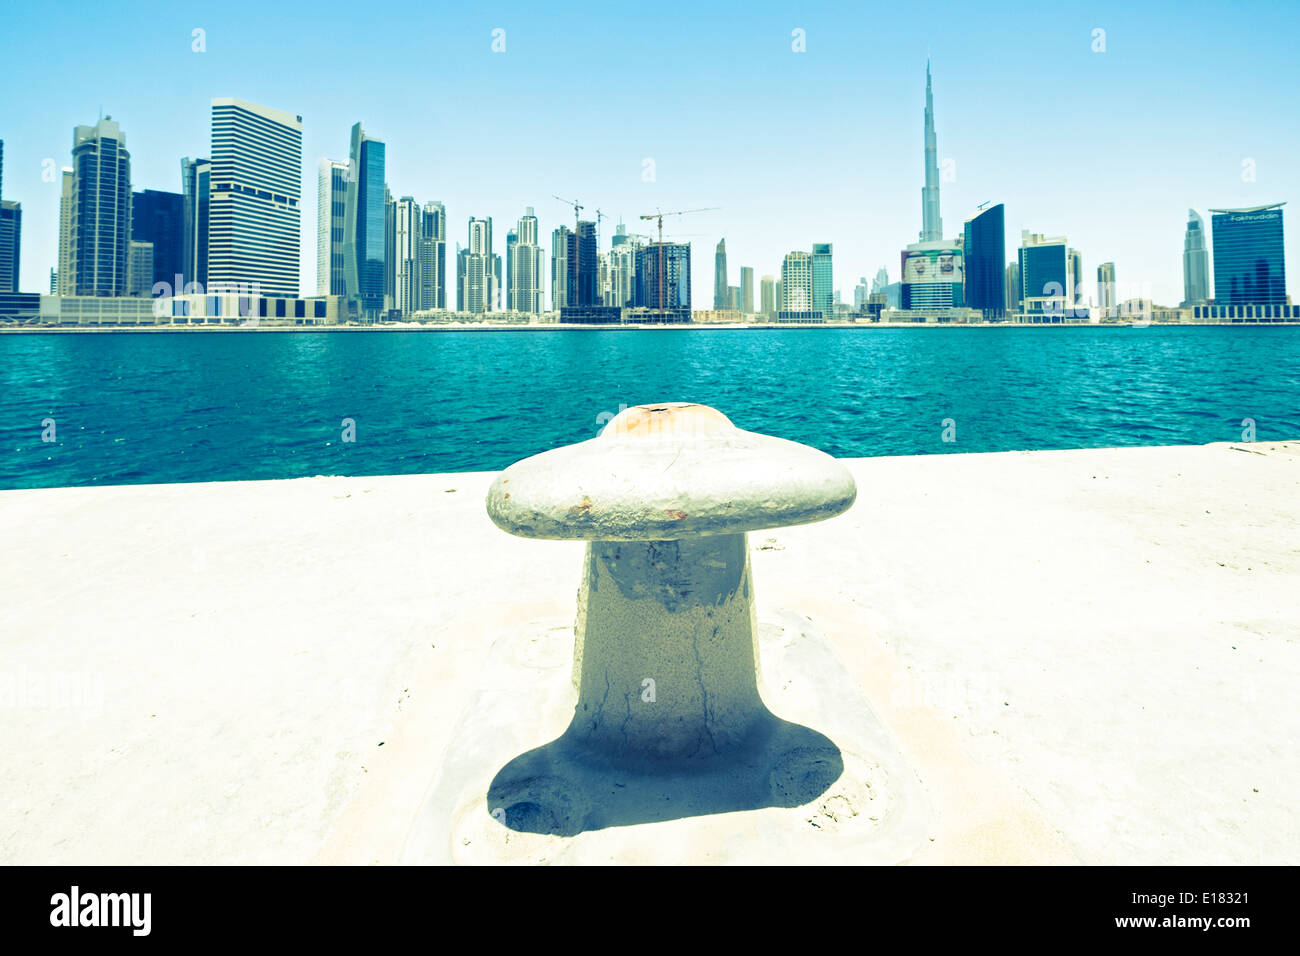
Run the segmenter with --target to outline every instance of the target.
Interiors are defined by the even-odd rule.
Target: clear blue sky
[[[1006,203],[1009,257],[1023,228],[1070,238],[1091,278],[1099,261],[1114,260],[1120,282],[1148,282],[1157,302],[1176,304],[1182,298],[1181,251],[1186,209],[1287,201],[1289,285],[1300,282],[1295,214],[1300,195],[1300,74],[1294,44],[1300,23],[1298,3],[699,3],[474,4],[233,2],[221,3],[6,3],[0,26],[0,137],[5,143],[4,197],[23,202],[22,289],[43,292],[56,259],[58,184],[41,180],[42,159],[68,164],[73,125],[94,122],[101,109],[123,124],[136,188],[179,190],[179,157],[208,155],[210,98],[232,95],[304,116],[302,287],[314,292],[316,161],[346,158],[349,125],[358,120],[388,144],[388,179],[394,195],[447,203],[452,249],[470,216],[493,216],[501,254],[506,230],[533,204],[545,234],[573,214],[551,194],[573,197],[611,217],[602,227],[602,248],[620,215],[633,231],[649,231],[636,215],[655,210],[720,205],[722,211],[666,220],[666,234],[692,241],[695,307],[711,306],[714,244],[725,235],[733,284],[743,264],[776,275],[785,252],[832,241],[836,285],[851,302],[853,284],[883,265],[897,279],[900,249],[919,231],[925,59],[933,56],[939,157],[952,160],[956,181],[941,184],[944,232],[952,237],[981,201]],[[207,53],[191,52],[191,30],[205,29]],[[793,29],[806,31],[806,53],[791,52]],[[493,28],[505,29],[505,53],[491,52]],[[656,182],[642,181],[642,160],[655,159]],[[1105,29],[1105,53],[1092,52],[1094,28]],[[1254,160],[1255,182],[1241,179],[1245,159]]]

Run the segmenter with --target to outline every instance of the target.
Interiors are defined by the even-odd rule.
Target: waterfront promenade
[[[750,535],[758,619],[768,635],[815,626],[899,746],[925,795],[926,834],[908,858],[915,863],[1298,864],[1300,854],[1293,784],[1300,772],[1300,714],[1293,697],[1300,666],[1300,442],[1259,443],[848,459],[859,497],[847,514],[824,523]],[[6,771],[0,779],[0,864],[385,863],[400,860],[417,811],[475,689],[492,685],[492,647],[510,633],[529,632],[536,661],[561,665],[570,655],[582,543],[521,540],[496,530],[483,509],[491,472],[0,491],[0,529],[9,559],[0,591],[0,704]],[[693,862],[685,825],[643,824],[644,860]],[[798,721],[798,692],[765,660],[765,699],[776,713]],[[531,712],[526,693],[515,701],[521,721]],[[807,841],[834,839],[810,825]],[[591,847],[611,830],[582,835]]]

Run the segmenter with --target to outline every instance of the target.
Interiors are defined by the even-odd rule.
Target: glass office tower
[[[982,310],[985,319],[1002,318],[1006,313],[1005,250],[1005,214],[1003,204],[997,204],[979,212],[965,221],[963,242],[964,264],[964,307]]]
[[[1214,282],[1214,301],[1216,305],[1282,305],[1286,303],[1282,203],[1243,209],[1211,209],[1212,227]]]

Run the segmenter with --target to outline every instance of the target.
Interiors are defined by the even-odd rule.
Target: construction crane
[[[597,244],[597,248],[599,251],[600,233],[600,223],[604,218],[608,218],[603,214],[603,210],[596,209],[597,227],[596,236]]]
[[[573,207],[575,215],[575,233],[579,219],[580,213],[583,207],[577,200],[567,200],[557,195],[552,194],[554,198]]]
[[[663,323],[664,301],[664,293],[666,282],[664,271],[663,218],[666,216],[683,215],[692,213],[717,210],[722,207],[703,207],[694,209],[664,212],[658,210],[653,214],[641,214],[640,219],[644,221],[657,220],[658,244],[658,270],[657,277],[659,308],[659,321]]]

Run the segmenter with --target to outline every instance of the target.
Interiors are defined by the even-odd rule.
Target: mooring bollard
[[[738,750],[770,731],[773,718],[759,697],[755,621],[747,532],[814,522],[845,512],[857,497],[850,471],[832,457],[802,444],[738,429],[718,410],[699,404],[669,403],[631,407],[617,415],[597,438],[530,457],[507,468],[493,483],[487,498],[487,513],[502,530],[528,538],[588,540],[585,569],[579,592],[573,675],[578,695],[574,717],[563,739],[589,753],[620,762],[696,761]]]

